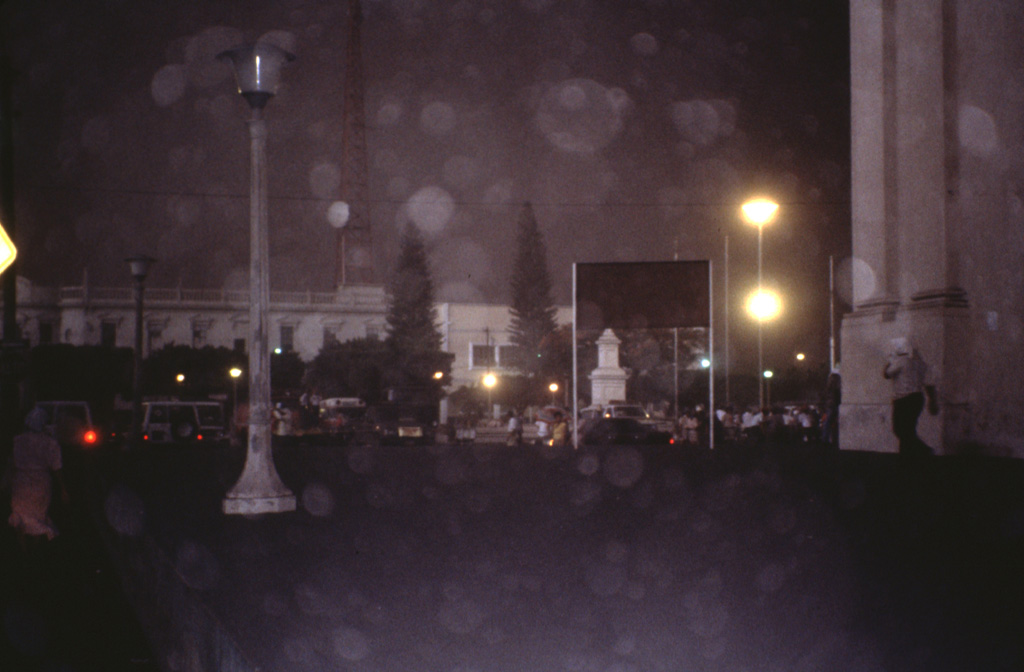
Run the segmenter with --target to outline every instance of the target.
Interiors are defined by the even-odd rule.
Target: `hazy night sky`
[[[371,219],[380,274],[396,255],[397,230],[412,216],[426,234],[440,300],[507,300],[516,217],[524,200],[532,200],[546,241],[557,301],[569,303],[572,262],[670,260],[676,245],[681,259],[712,258],[721,289],[724,236],[729,235],[731,311],[756,281],[756,230],[739,221],[738,206],[749,194],[766,193],[782,203],[782,214],[764,237],[765,279],[785,296],[787,327],[775,329],[774,347],[806,349],[827,357],[828,256],[840,264],[849,254],[849,98],[847,2],[835,0],[579,0],[364,0],[363,45]],[[266,35],[298,56],[283,74],[285,89],[268,105],[272,287],[329,291],[334,278],[334,235],[326,211],[339,198],[346,3],[319,0],[237,1],[7,1],[0,10],[15,69],[17,234],[21,274],[42,284],[79,284],[86,266],[91,284],[126,286],[131,281],[122,258],[138,251],[158,257],[150,286],[244,287],[248,271],[248,106],[235,92],[230,69],[213,58],[222,50]],[[737,320],[734,339],[750,326]]]

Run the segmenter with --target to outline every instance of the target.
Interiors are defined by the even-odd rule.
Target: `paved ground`
[[[496,446],[373,449],[290,446],[276,452],[279,472],[300,498],[300,511],[254,519],[219,515],[220,497],[241,469],[240,451],[184,448],[109,455],[97,464],[107,521],[121,536],[155,536],[176,568],[263,670],[556,671],[574,672],[795,670],[968,672],[1024,669],[1024,464],[953,457],[905,468],[892,456],[827,454],[801,443],[769,449],[696,451],[613,448],[596,452]],[[155,662],[171,670],[182,658],[173,651]]]
[[[40,671],[154,672],[159,669],[135,616],[121,591],[120,583],[103,549],[85,505],[86,498],[76,482],[69,483],[70,501],[65,505],[59,500],[54,503],[53,516],[62,534],[52,542],[22,545],[6,522],[9,512],[9,492],[4,491],[0,511],[0,614],[3,620],[0,635],[0,669],[5,672]]]

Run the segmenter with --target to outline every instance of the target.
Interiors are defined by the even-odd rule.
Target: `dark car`
[[[658,430],[654,426],[642,423],[633,418],[603,418],[593,421],[587,425],[581,437],[583,443],[589,445],[612,444],[647,445],[668,445],[675,442],[671,433]]]
[[[367,409],[364,419],[364,426],[369,433],[369,440],[375,443],[386,444],[412,444],[429,445],[436,442],[436,426],[431,417],[431,408],[418,405],[394,404],[384,404],[377,406],[372,406]]]

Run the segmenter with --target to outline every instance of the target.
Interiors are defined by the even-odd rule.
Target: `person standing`
[[[47,416],[43,409],[36,407],[27,416],[25,422],[27,431],[15,437],[8,474],[11,491],[11,513],[8,520],[9,525],[15,529],[23,546],[27,540],[53,539],[59,534],[49,514],[53,485],[56,481],[62,498],[66,501],[69,497],[61,475],[62,463],[61,448],[56,440],[44,432]]]
[[[938,414],[938,404],[934,386],[927,383],[928,366],[907,338],[897,338],[892,340],[892,349],[883,372],[885,378],[893,381],[892,404],[892,425],[893,431],[899,442],[899,454],[905,457],[918,458],[932,454],[932,449],[917,435],[917,425],[919,417],[927,402],[929,413],[933,415]]]

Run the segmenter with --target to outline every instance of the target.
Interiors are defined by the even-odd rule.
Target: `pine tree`
[[[556,310],[551,297],[551,282],[547,267],[546,248],[531,204],[526,201],[519,216],[516,252],[511,280],[512,299],[511,312],[511,340],[516,349],[516,367],[525,373],[535,375],[545,368],[541,347],[542,341],[556,329]]]
[[[437,370],[448,376],[453,356],[442,351],[442,336],[438,329],[438,319],[433,286],[424,241],[415,225],[409,223],[403,232],[398,260],[388,288],[389,301],[386,319],[387,345],[394,358],[394,366],[389,377],[392,384],[403,386],[429,386]]]

